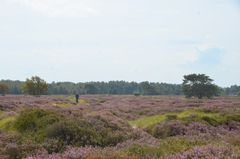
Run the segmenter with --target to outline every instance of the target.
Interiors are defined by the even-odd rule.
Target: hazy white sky
[[[145,81],[176,83],[181,83],[183,74],[196,73],[204,73],[215,79],[215,83],[224,86],[240,83],[240,0],[117,0],[4,0],[0,0],[0,79],[16,79],[23,80],[33,75],[38,75],[49,82],[54,81],[107,81],[112,80]]]

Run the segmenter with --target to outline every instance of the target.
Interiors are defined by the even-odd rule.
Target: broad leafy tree
[[[186,75],[184,76],[183,85],[183,91],[187,98],[188,97],[197,97],[200,99],[204,97],[206,97],[210,98],[218,94],[218,87],[214,84],[212,84],[213,80],[208,76],[204,74],[189,74],[191,75]]]
[[[7,85],[2,83],[0,83],[0,94],[3,96],[7,93],[9,89]]]
[[[23,92],[28,94],[37,96],[42,95],[47,93],[48,89],[48,85],[44,80],[37,76],[33,76],[33,77],[30,78],[32,79],[27,79],[23,86]]]

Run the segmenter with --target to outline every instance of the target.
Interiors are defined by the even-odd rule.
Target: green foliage
[[[144,145],[137,144],[133,144],[128,150],[128,153],[132,155],[135,155],[141,157],[146,157],[150,155],[154,156],[155,158],[158,154],[158,149],[153,147],[151,147]]]
[[[146,81],[147,82],[144,82],[140,83],[141,89],[142,94],[145,95],[157,95],[158,94],[154,86],[150,83]]]
[[[26,93],[30,94],[31,95],[35,95],[37,96],[42,95],[47,93],[48,89],[48,85],[44,80],[37,76],[33,76],[33,77],[30,78],[32,79],[27,79],[23,86],[23,92]]]
[[[0,83],[0,93],[3,97],[9,90],[9,89],[7,85],[3,83]]]
[[[183,91],[187,98],[188,97],[193,97],[191,96],[197,97],[200,99],[204,97],[206,97],[211,98],[211,97],[216,95],[219,93],[219,89],[216,85],[212,84],[212,80],[213,81],[210,77],[203,74],[189,74],[191,75],[186,75],[184,76],[183,85]]]
[[[218,121],[217,118],[215,118],[208,116],[204,116],[201,118],[204,122],[205,121],[211,125],[216,126],[221,124],[223,122]]]
[[[68,120],[66,121],[61,121],[52,125],[46,130],[47,138],[52,139],[58,140],[62,141],[66,145],[87,146],[85,145],[102,146],[102,147],[109,146],[113,146],[122,141],[125,139],[124,134],[121,132],[112,130],[108,127],[97,130],[90,124],[83,120],[73,121]]]
[[[19,115],[16,120],[15,125],[16,129],[21,132],[34,131],[38,131],[38,130],[43,128],[56,122],[59,121],[59,116],[52,112],[41,109],[28,109],[21,111]]]
[[[59,140],[63,142],[64,142],[65,145],[75,145],[79,146],[92,145],[98,145],[97,140],[99,136],[98,135],[95,129],[93,129],[91,125],[84,121],[72,121],[68,120],[66,121],[61,121],[56,123],[52,125],[47,128],[46,133],[47,138]]]
[[[226,120],[229,122],[233,121],[240,122],[240,113],[234,113],[230,114],[227,114],[226,116]]]
[[[230,87],[223,89],[225,90],[225,94],[228,95],[232,96],[236,95],[240,95],[240,86],[234,85]]]
[[[5,80],[1,80],[0,83],[5,84],[9,89],[8,93],[13,94],[21,94],[22,92],[21,91],[21,87],[23,83],[24,82],[19,81]]]
[[[180,120],[188,123],[191,122],[197,121],[201,122],[206,122],[214,126],[222,124],[228,122],[230,119],[230,117],[232,121],[234,117],[229,115],[225,115],[214,111],[199,110],[195,110],[189,109],[191,110],[186,110],[181,112],[169,113],[168,113],[161,115],[157,115],[144,117],[136,120],[130,121],[129,122],[130,125],[134,127],[145,128],[153,126],[156,124],[161,123],[163,123],[170,120]],[[235,114],[235,120],[239,119],[238,118],[237,114],[236,116]]]
[[[166,120],[168,121],[172,120],[176,120],[178,116],[175,114],[166,114]]]
[[[160,141],[160,145],[157,147],[152,147],[145,145],[134,144],[127,150],[129,154],[136,155],[142,158],[158,158],[163,157],[167,155],[170,155],[185,151],[190,149],[194,147],[195,146],[201,145],[205,145],[207,143],[203,141],[195,140],[193,141],[182,138],[168,138],[170,139],[165,139]]]
[[[114,131],[108,128],[99,132],[101,136],[101,138],[99,138],[100,147],[101,146],[103,147],[108,146],[114,146],[123,141],[127,138],[125,133],[120,131]]]
[[[106,121],[100,121],[100,119],[95,118],[94,120],[102,125],[95,125],[91,123],[85,119],[74,117],[65,117],[61,115],[51,111],[40,109],[26,109],[22,111],[17,117],[13,119],[5,119],[11,121],[13,126],[15,130],[19,132],[24,136],[33,140],[40,143],[44,142],[44,146],[46,147],[49,152],[60,151],[64,149],[67,145],[82,146],[90,145],[103,147],[108,146],[113,146],[123,141],[127,138],[125,132],[121,131],[119,128],[114,125],[112,125]],[[4,120],[0,122],[1,128],[6,126],[7,121]],[[60,146],[55,147],[57,143]],[[60,142],[55,143],[56,141]]]
[[[75,94],[76,91],[80,94],[87,94],[85,93],[92,94],[127,94],[131,95],[133,94],[140,95],[138,94],[149,95],[144,93],[143,83],[130,82],[122,81],[111,81],[109,82],[98,82],[76,83],[78,84],[71,82],[53,82],[49,84],[48,85],[48,94],[57,95],[66,95]],[[146,82],[151,85],[150,86],[154,88],[154,90],[149,92],[154,92],[154,94],[159,95],[184,95],[182,85],[178,84],[156,83],[152,83]],[[9,88],[9,93],[12,94],[20,94],[22,93],[21,88],[22,90],[21,86],[25,83],[20,81],[5,80],[1,80],[0,82],[7,85]],[[240,91],[240,86],[235,85],[227,88],[219,88],[217,95],[222,95],[220,96],[229,95],[237,95]],[[85,86],[89,84],[92,86]]]
[[[146,87],[143,83],[130,82],[122,81],[111,81],[109,82],[88,82],[84,83],[62,82],[53,82],[49,84],[48,85],[48,94],[55,95],[71,95],[76,93],[74,92],[78,92],[80,94],[127,94],[132,95],[136,93],[138,93],[136,95],[140,94],[147,95],[155,94],[158,95],[181,95],[183,94],[182,90],[182,86],[178,84],[156,83],[151,83],[147,82],[147,86],[148,86],[152,87],[152,91]],[[21,88],[23,84],[24,86],[24,82],[19,81],[3,80],[1,82],[5,84],[9,87],[9,93],[12,94],[19,94],[24,93],[24,91],[24,89],[22,93]],[[146,89],[145,94],[144,91],[145,87]],[[27,93],[26,89],[25,93]]]
[[[0,130],[9,131],[14,131],[14,126],[13,126],[16,119],[14,116],[9,116],[11,117],[7,117],[0,120]]]
[[[164,115],[153,115],[155,116],[150,116],[141,118],[136,120],[130,121],[129,122],[130,125],[134,127],[145,128],[152,125],[165,121],[165,119],[166,119]]]
[[[133,92],[133,95],[136,96],[140,96],[141,95],[140,92]]]
[[[97,94],[98,90],[97,92],[97,88],[94,84],[90,83],[87,83],[87,85],[86,83],[84,87],[86,91],[86,94]]]
[[[14,125],[17,131],[32,136],[30,137],[35,137],[35,140],[40,141],[41,141],[45,138],[46,134],[45,131],[47,127],[61,120],[61,117],[57,114],[53,112],[40,109],[27,109],[22,111],[21,111],[19,115],[16,119]]]
[[[149,128],[148,129],[148,130],[154,137],[159,138],[165,138],[173,136],[182,135],[186,134],[185,133],[185,125],[183,123],[176,121],[169,121],[167,122],[166,122],[162,124],[157,124]]]

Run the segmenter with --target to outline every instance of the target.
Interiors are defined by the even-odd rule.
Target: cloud
[[[92,7],[84,0],[10,0],[11,3],[17,4],[28,8],[34,11],[43,15],[51,17],[84,17],[93,16],[98,14],[97,10]]]
[[[32,74],[43,75],[46,79],[53,80],[87,81],[92,80],[135,80],[140,81],[144,80],[177,83],[181,82],[182,75],[189,73],[206,73],[216,80],[218,84],[225,85],[239,83],[239,46],[240,36],[239,5],[240,0],[208,0],[196,1],[186,0],[182,1],[176,0],[165,1],[161,0],[140,1],[136,0],[122,0],[118,1],[106,0],[0,0],[0,54],[3,59],[0,65],[1,78],[24,79]]]

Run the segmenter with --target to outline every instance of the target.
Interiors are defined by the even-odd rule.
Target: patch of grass
[[[68,96],[67,99],[68,100],[71,102],[75,102],[76,100],[75,101],[75,96]]]
[[[142,145],[136,144],[132,145],[127,151],[128,153],[132,155],[136,155],[142,158],[156,158],[163,157],[165,156],[174,154],[188,150],[194,147],[195,146],[199,146],[207,144],[207,142],[206,141],[194,140],[189,140],[182,138],[169,138],[160,141],[160,145],[157,147],[151,147],[146,145]]]
[[[226,119],[229,121],[233,121],[240,122],[240,112],[239,114],[237,113],[233,113],[235,114],[230,114],[226,115]]]
[[[49,95],[52,97],[62,99],[66,98],[66,95]]]
[[[80,98],[79,101],[78,105],[87,105],[88,103],[89,102],[85,100]],[[74,103],[76,102],[75,96],[68,96],[67,99],[68,100],[71,102],[75,102]]]
[[[162,122],[166,120],[166,116],[164,115],[156,115],[154,116],[150,116],[146,117],[131,121],[129,121],[129,124],[133,127],[145,128],[149,126],[151,126],[158,123]]]
[[[173,139],[169,139],[161,140],[159,148],[158,149],[160,150],[158,150],[161,155],[167,155],[177,153],[183,151],[185,151],[194,147],[194,146],[198,146],[207,144],[208,143],[207,141],[197,140],[189,140],[182,138],[171,138]]]
[[[86,100],[82,99],[80,99],[79,102],[78,106],[79,104],[82,105],[87,105],[88,103]]]
[[[88,103],[88,102],[82,99],[80,99],[78,104],[66,103],[52,103],[52,105],[60,108],[65,108],[73,106],[81,106],[89,104]]]
[[[77,104],[84,105],[85,105],[89,103],[85,100],[80,98],[79,101],[79,103]],[[68,96],[67,99],[68,100],[71,102],[75,102],[74,103],[76,102],[75,96]]]
[[[0,130],[7,131],[14,131],[14,128],[13,123],[15,122],[16,118],[17,117],[11,116],[9,117],[7,117],[0,120]]]
[[[65,107],[73,106],[71,104],[67,103],[53,103],[52,105],[56,107],[63,108],[67,108]]]
[[[130,121],[129,122],[130,125],[134,127],[145,128],[152,126],[156,124],[164,122],[168,120],[176,120],[174,119],[185,121],[185,122],[202,121],[208,122],[210,124],[215,126],[221,124],[225,123],[229,120],[231,119],[237,121],[239,120],[240,122],[240,116],[235,115],[234,117],[232,116],[227,116],[217,112],[208,111],[200,110],[195,110],[192,109],[181,112],[178,112],[168,113],[161,115],[157,115],[144,117],[136,120]]]

